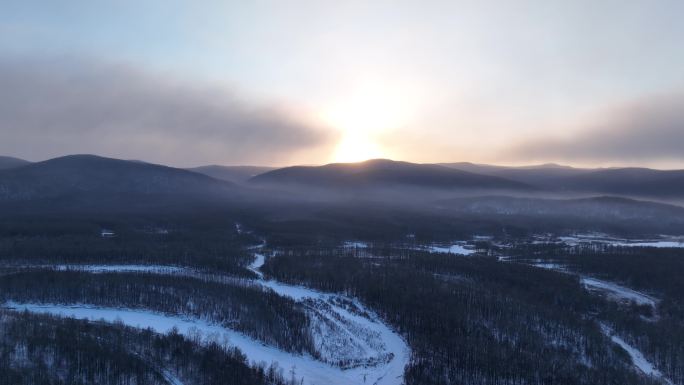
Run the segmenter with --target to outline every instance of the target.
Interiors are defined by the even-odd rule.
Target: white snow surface
[[[332,363],[344,361],[349,370],[357,370],[364,366],[368,367],[364,370],[366,382],[372,384],[402,384],[404,369],[410,359],[410,349],[404,340],[381,321],[375,313],[365,307],[357,300],[340,295],[319,292],[303,286],[286,284],[273,280],[260,279],[259,283],[281,295],[291,298],[306,305],[314,325],[312,332],[318,351],[326,361]],[[264,255],[256,254],[255,260],[247,267],[258,274],[265,261]]]
[[[618,345],[627,352],[631,359],[633,364],[638,370],[647,375],[658,378],[669,384],[673,383],[663,376],[663,375],[653,364],[648,361],[638,349],[632,346],[615,334],[613,330],[608,326],[604,324],[601,324],[601,329],[605,335],[610,337],[612,341]]]
[[[537,263],[532,263],[532,266],[545,269],[557,271],[565,272],[565,265],[559,263],[551,262],[535,262]]]
[[[162,370],[162,375],[169,385],[184,385],[184,383],[178,378],[169,370],[164,370],[163,372]]]
[[[615,246],[630,247],[643,247],[666,248],[684,248],[684,242],[680,241],[646,241],[642,242],[612,242],[611,244]]]
[[[592,292],[601,293],[605,295],[607,299],[618,302],[625,302],[629,303],[634,302],[639,305],[646,305],[650,306],[655,310],[659,301],[658,299],[645,293],[637,291],[613,282],[606,281],[591,277],[580,275],[580,282],[584,288]],[[530,265],[537,267],[572,274],[565,265],[551,261],[545,262],[534,262]]]
[[[633,290],[615,283],[604,281],[598,279],[586,277],[581,277],[581,282],[583,286],[589,290],[596,290],[605,293],[610,298],[617,301],[635,302],[639,305],[648,305],[654,308],[656,307],[658,300],[644,293]]]
[[[255,253],[255,259],[248,267],[248,269],[256,274],[260,279],[263,278],[263,273],[259,270],[263,265],[265,262],[265,257],[264,255],[259,253]]]
[[[615,238],[605,234],[595,233],[589,234],[578,234],[574,236],[563,236],[558,238],[558,240],[571,246],[578,245],[584,243],[591,243],[608,244],[613,246],[628,247],[643,247],[666,248],[684,248],[684,239],[679,237],[663,236],[658,239],[629,239]],[[546,239],[545,244],[550,240]]]
[[[369,247],[368,243],[359,241],[345,241],[342,245],[346,248],[360,248],[362,249],[369,248]]]
[[[475,253],[475,250],[467,248],[461,244],[454,244],[452,245],[432,245],[427,247],[427,250],[431,252],[444,253],[456,254],[465,255],[470,255]]]
[[[141,265],[137,264],[131,265],[124,265],[120,264],[114,265],[92,265],[65,264],[63,265],[47,265],[46,267],[61,271],[71,270],[95,273],[118,272],[130,272],[153,273],[160,273],[165,274],[180,273],[184,271],[185,269],[181,267],[166,265]]]
[[[16,309],[47,313],[112,322],[119,320],[125,324],[137,327],[149,327],[161,333],[169,332],[175,325],[181,334],[203,341],[212,340],[221,342],[224,346],[235,345],[247,356],[249,361],[256,364],[277,362],[288,378],[293,365],[297,379],[303,378],[303,384],[316,385],[329,384],[333,385],[360,384],[395,385],[402,384],[404,370],[410,359],[410,350],[404,339],[382,322],[379,317],[356,300],[342,295],[324,293],[302,286],[290,285],[272,280],[264,280],[260,269],[266,260],[263,254],[255,253],[255,261],[247,267],[260,277],[256,280],[248,280],[225,277],[226,283],[258,284],[271,289],[280,295],[289,297],[303,304],[309,313],[312,326],[311,332],[322,360],[305,355],[298,355],[272,347],[236,331],[201,320],[138,310],[106,308],[83,305],[5,304]],[[63,270],[72,269],[96,273],[101,272],[143,272],[197,277],[198,273],[191,269],[169,266],[119,265],[60,265],[52,267]]]
[[[179,333],[201,343],[215,341],[227,347],[236,346],[246,355],[251,363],[257,365],[263,363],[268,366],[273,362],[277,362],[284,371],[284,376],[294,366],[297,379],[304,377],[304,384],[320,385],[327,384],[356,384],[362,374],[358,371],[345,371],[303,355],[292,354],[264,344],[233,330],[202,321],[172,316],[146,311],[77,305],[31,304],[8,303],[4,305],[20,311],[26,310],[38,313],[43,313],[89,320],[93,321],[118,322],[134,327],[145,328],[150,328],[159,333],[169,333],[175,326]]]

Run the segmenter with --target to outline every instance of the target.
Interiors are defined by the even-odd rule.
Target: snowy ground
[[[630,247],[644,247],[667,248],[684,248],[684,242],[680,241],[645,241],[641,242],[616,242],[610,243],[615,246]]]
[[[368,243],[363,242],[359,241],[346,241],[343,243],[343,247],[347,248],[356,249],[354,248],[364,249],[369,248],[369,247]]]
[[[70,265],[46,265],[45,268],[51,268],[60,271],[72,270],[75,271],[82,271],[94,273],[119,272],[130,272],[153,273],[168,274],[179,273],[185,270],[184,268],[175,266],[163,265],[82,265],[72,264]]]
[[[445,253],[457,254],[464,255],[470,255],[476,252],[471,249],[467,248],[463,245],[459,244],[453,244],[455,245],[441,246],[429,246],[427,249],[432,252]]]
[[[574,246],[585,243],[596,243],[624,247],[643,247],[666,248],[684,248],[684,239],[679,237],[663,236],[658,239],[643,239],[639,240],[635,239],[625,239],[612,237],[606,234],[594,233],[588,234],[578,234],[574,236],[566,236],[557,238],[559,241],[571,246]],[[539,241],[545,243],[552,240],[548,238],[541,238],[547,241]]]
[[[532,263],[533,266],[546,269],[564,272],[566,271],[566,267],[562,264],[554,262],[550,262],[546,261],[548,262],[536,262]],[[500,262],[503,259],[499,259]]]
[[[340,295],[323,293],[301,286],[290,285],[272,280],[264,280],[260,269],[265,260],[264,255],[256,253],[254,261],[248,268],[260,277],[256,281],[218,275],[209,275],[185,268],[168,266],[118,265],[60,265],[50,267],[61,270],[70,269],[95,273],[110,272],[139,272],[188,276],[212,279],[231,284],[261,285],[270,288],[280,295],[289,297],[303,304],[309,313],[312,323],[311,332],[321,359],[293,354],[264,344],[236,331],[195,319],[191,319],[138,310],[103,308],[81,305],[69,306],[63,305],[7,304],[19,310],[25,310],[113,322],[119,320],[125,324],[140,327],[149,327],[163,333],[176,326],[181,334],[203,341],[211,340],[240,348],[250,361],[257,364],[277,362],[288,377],[293,366],[297,377],[303,379],[303,384],[319,385],[369,384],[386,385],[403,383],[404,369],[410,358],[410,349],[402,338],[381,321],[379,317],[356,300]]]
[[[615,334],[613,330],[605,324],[601,324],[601,329],[606,336],[610,337],[612,341],[618,345],[629,354],[633,364],[637,369],[646,375],[660,379],[669,384],[673,383],[665,378],[661,372],[651,363],[647,360],[639,350],[632,346]]]
[[[467,247],[466,246],[465,242],[460,242],[458,243],[442,245],[437,245],[417,246],[413,248],[416,250],[420,250],[432,252],[437,253],[444,253],[464,255],[470,255],[475,253],[475,250]]]
[[[649,295],[617,284],[612,282],[600,280],[592,277],[580,276],[580,282],[584,288],[591,292],[598,293],[605,295],[607,299],[619,302],[635,303],[641,305],[649,305],[656,311],[659,300]],[[662,380],[669,385],[673,383],[663,376],[662,373],[651,364],[638,349],[632,346],[615,334],[611,328],[604,324],[600,324],[601,329],[606,336],[610,337],[613,342],[618,345],[628,353],[635,367],[645,375],[654,377]],[[572,274],[565,265],[552,262],[531,262],[533,266],[562,272]]]
[[[323,293],[301,286],[291,285],[272,280],[260,280],[260,284],[269,288],[281,295],[289,297],[306,305],[309,310],[314,325],[312,331],[319,352],[324,360],[331,363],[345,362],[344,367],[351,368],[344,371],[356,374],[356,381],[349,384],[402,384],[404,369],[410,358],[410,349],[404,340],[381,321],[375,313],[365,307],[357,300],[340,295]],[[264,257],[258,253],[253,263],[248,267],[258,273],[264,262]],[[334,382],[331,378],[330,384],[340,384],[348,382]]]
[[[581,282],[584,287],[591,291],[597,291],[605,294],[610,299],[620,302],[634,302],[639,305],[649,305],[655,309],[657,305],[658,300],[653,297],[641,292],[636,291],[614,283],[587,277],[581,277]]]
[[[265,257],[264,255],[259,253],[255,253],[255,260],[248,267],[249,270],[253,272],[261,279],[263,278],[263,274],[260,270],[260,268],[265,262]]]
[[[161,373],[169,385],[184,385],[182,381],[178,378],[169,370],[165,370]]]
[[[645,293],[634,290],[616,283],[586,276],[580,275],[580,282],[584,288],[594,293],[605,295],[606,298],[612,301],[624,303],[630,303],[634,302],[638,305],[647,305],[656,310],[659,299]],[[544,261],[536,260],[533,260],[524,262],[533,266],[565,273],[570,274],[575,274],[568,269],[566,265],[549,260]],[[499,259],[499,261],[509,261],[505,259]]]
[[[142,328],[150,328],[159,333],[167,333],[175,327],[179,333],[200,343],[217,342],[225,346],[237,346],[248,358],[251,363],[257,365],[269,365],[276,361],[283,370],[283,374],[288,376],[293,367],[297,378],[303,378],[305,384],[356,384],[363,383],[363,376],[366,371],[362,369],[356,370],[343,370],[316,360],[308,356],[292,354],[264,344],[235,331],[198,320],[169,316],[153,312],[135,310],[95,307],[84,305],[46,305],[8,303],[4,305],[20,311],[26,310],[38,313],[45,313],[94,321],[119,322],[131,326]]]

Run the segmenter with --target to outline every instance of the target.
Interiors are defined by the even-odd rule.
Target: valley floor
[[[5,303],[6,307],[21,311],[27,311],[110,322],[120,322],[126,325],[142,328],[150,328],[159,333],[167,333],[175,328],[179,333],[199,342],[217,342],[226,347],[237,346],[253,364],[267,366],[275,362],[283,371],[285,378],[295,378],[303,384],[317,385],[328,384],[338,385],[361,384],[393,385],[403,383],[404,368],[408,364],[411,354],[405,341],[358,301],[339,295],[322,293],[302,286],[287,285],[273,280],[265,280],[259,269],[264,262],[264,256],[256,253],[255,260],[250,267],[260,278],[248,283],[266,286],[279,294],[305,304],[311,318],[311,330],[320,359],[305,355],[294,354],[265,344],[234,330],[202,320],[169,315],[148,311],[89,306],[85,304],[66,305],[26,303]],[[143,272],[147,273],[198,276],[197,271],[168,266],[112,265],[59,265],[52,268],[59,270],[73,269],[95,273],[104,272]]]

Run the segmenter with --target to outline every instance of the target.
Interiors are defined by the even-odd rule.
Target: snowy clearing
[[[630,303],[634,302],[638,305],[645,305],[650,306],[655,310],[659,301],[657,298],[649,295],[612,282],[606,281],[591,277],[580,275],[580,282],[583,287],[591,292],[605,295],[606,298],[613,301],[624,303]],[[566,265],[550,261],[538,262],[540,261],[533,261],[529,263],[536,267],[571,274],[575,274],[567,269]]]
[[[630,357],[634,366],[641,372],[648,376],[659,378],[669,384],[673,383],[666,378],[665,378],[659,370],[654,367],[643,355],[639,350],[632,346],[615,334],[613,330],[605,324],[601,324],[601,329],[606,336],[610,337],[612,341],[626,351]]]
[[[646,241],[642,242],[614,242],[609,244],[614,246],[629,247],[643,247],[666,248],[684,248],[684,242],[680,241]]]
[[[359,241],[346,241],[342,244],[344,248],[348,248],[355,249],[355,248],[364,249],[369,248],[369,245],[367,243]]]
[[[449,245],[438,245],[418,246],[413,249],[418,250],[422,250],[431,252],[436,253],[443,253],[464,255],[467,256],[475,253],[476,251],[467,247],[466,247],[465,243],[457,243]]]
[[[81,271],[95,273],[120,272],[132,272],[151,273],[170,274],[183,272],[185,269],[181,267],[166,265],[124,265],[120,264],[116,265],[84,265],[70,264],[68,265],[47,265],[41,267],[50,268],[60,271],[72,270],[77,271]]]
[[[567,272],[565,265],[559,263],[551,262],[536,262],[531,265],[540,268],[551,270],[562,272]],[[501,259],[498,260],[501,261]]]
[[[184,385],[182,381],[175,376],[172,372],[168,370],[164,370],[163,372],[162,370],[162,375],[169,385]]]
[[[251,280],[219,275],[200,273],[192,269],[169,266],[119,265],[61,265],[40,267],[61,270],[77,270],[95,273],[110,272],[138,272],[208,278],[229,284],[260,285],[269,288],[282,296],[287,296],[304,305],[311,319],[311,332],[321,359],[293,354],[262,343],[236,331],[203,321],[139,310],[104,308],[82,305],[69,306],[65,305],[5,304],[18,310],[25,310],[111,322],[119,320],[125,324],[142,328],[149,327],[160,333],[169,332],[175,325],[181,333],[200,342],[216,341],[226,346],[235,345],[247,356],[249,361],[255,364],[276,362],[289,375],[293,365],[297,378],[303,378],[303,384],[331,384],[335,385],[356,384],[398,385],[403,383],[404,370],[410,359],[410,349],[401,337],[381,321],[379,317],[356,300],[345,296],[318,292],[303,286],[290,285],[272,280],[264,280],[260,269],[266,260],[264,255],[255,253],[255,260],[247,267],[260,278]]]
[[[387,364],[369,368],[359,367],[345,370],[317,360],[309,356],[289,353],[267,345],[233,330],[211,324],[201,320],[177,317],[148,311],[97,307],[85,305],[24,304],[8,302],[4,306],[17,310],[50,314],[94,321],[117,322],[140,328],[149,328],[160,333],[168,333],[175,327],[179,333],[199,343],[216,342],[226,347],[236,346],[245,354],[250,362],[255,365],[269,365],[275,361],[288,374],[293,367],[297,378],[303,379],[304,384],[318,385],[331,384],[401,384],[403,376],[403,365],[400,375],[394,370],[396,365]]]
[[[445,253],[465,255],[470,255],[475,253],[475,250],[469,249],[462,245],[458,244],[448,246],[444,247],[440,246],[431,246],[427,248],[432,252]]]
[[[648,295],[611,282],[603,281],[598,279],[586,277],[581,277],[581,284],[587,289],[591,291],[598,291],[605,294],[609,298],[619,302],[634,302],[639,305],[647,305],[655,308],[658,302],[658,300]]]
[[[355,368],[347,370],[357,370],[365,366],[363,379],[369,384],[403,384],[404,369],[410,359],[410,350],[404,339],[382,322],[376,314],[362,305],[359,301],[340,295],[324,293],[301,286],[291,285],[272,280],[262,280],[258,283],[281,295],[286,296],[305,304],[310,313],[313,324],[312,333],[317,344],[317,348],[324,361],[331,363],[342,363],[342,367]],[[265,260],[263,255],[257,254],[249,269],[258,273]]]
[[[263,273],[259,270],[261,266],[265,263],[265,257],[264,255],[259,253],[255,253],[255,259],[248,267],[249,270],[253,272],[261,279],[263,278]]]
[[[562,242],[570,246],[575,246],[581,244],[591,243],[604,244],[622,247],[643,247],[666,248],[684,248],[684,239],[670,236],[663,236],[657,239],[626,239],[611,237],[605,234],[578,234],[574,236],[567,236],[557,237],[558,241]],[[540,243],[549,243],[550,239],[546,238],[542,238],[546,240]]]

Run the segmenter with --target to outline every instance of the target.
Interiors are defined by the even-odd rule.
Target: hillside
[[[18,168],[0,171],[0,201],[27,201],[54,198],[80,199],[89,200],[100,198],[126,195],[130,198],[134,196],[214,195],[218,195],[229,191],[232,184],[203,175],[180,169],[145,163],[106,158],[90,155],[72,155],[52,159]]]
[[[210,165],[192,168],[188,168],[187,170],[209,176],[213,178],[234,183],[241,183],[245,182],[251,178],[258,175],[276,169],[272,167],[252,166],[232,166]]]
[[[21,159],[7,156],[0,156],[0,170],[9,169],[15,168],[31,164],[31,162]]]
[[[436,165],[403,162],[379,159],[356,163],[337,163],[320,166],[297,166],[278,169],[259,175],[250,179],[251,183],[266,185],[280,185],[303,186],[328,189],[385,188],[407,187],[450,190],[455,189],[492,189],[531,190],[530,185],[497,177],[477,174]]]
[[[684,170],[660,170],[645,168],[606,168],[588,169],[554,165],[546,165],[523,167],[513,167],[482,165],[463,162],[444,164],[444,166],[464,171],[499,177],[531,185],[548,191],[611,194],[626,196],[661,198],[684,198]]]

